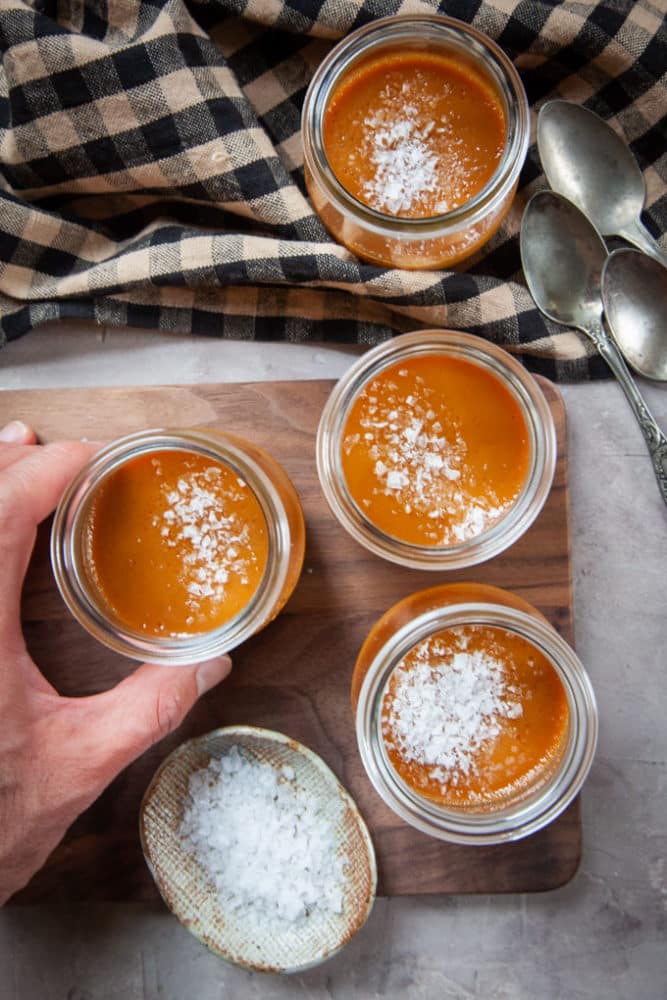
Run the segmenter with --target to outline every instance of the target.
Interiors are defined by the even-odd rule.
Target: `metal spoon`
[[[537,124],[537,145],[545,174],[552,189],[562,194],[578,206],[604,235],[619,235],[667,267],[667,257],[642,223],[640,217],[644,205],[646,192],[642,173],[628,146],[608,124],[592,112],[576,104],[562,100],[554,100],[544,105],[540,111]]]
[[[658,426],[633,381],[615,343],[605,332],[602,325],[601,276],[607,253],[605,244],[595,228],[576,206],[552,191],[541,191],[531,198],[523,216],[520,239],[521,258],[528,287],[538,307],[547,317],[560,324],[579,329],[590,338],[620,383],[638,421],[648,447],[663,500],[667,503],[667,439]]]
[[[611,253],[604,265],[602,275],[602,297],[607,324],[619,348],[630,365],[640,374],[651,379],[667,381],[667,269],[645,255],[635,250],[623,249]]]

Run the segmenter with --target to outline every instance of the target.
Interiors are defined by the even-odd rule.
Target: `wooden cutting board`
[[[307,523],[307,550],[303,575],[286,608],[274,623],[233,653],[234,668],[230,679],[202,699],[179,730],[130,766],[71,828],[62,844],[18,899],[22,901],[94,900],[151,900],[158,897],[140,851],[136,820],[141,796],[159,762],[182,740],[220,726],[242,723],[277,729],[308,745],[321,755],[355,797],[367,821],[377,850],[380,895],[548,890],[564,883],[575,873],[582,848],[579,800],[546,830],[515,844],[477,848],[445,844],[405,826],[382,802],[365,775],[357,750],[349,699],[351,673],[359,647],[375,620],[395,601],[416,590],[452,579],[476,580],[511,589],[538,607],[569,642],[573,642],[564,402],[551,383],[541,382],[557,423],[559,456],[554,485],[546,506],[528,533],[503,555],[481,566],[451,575],[409,570],[387,564],[355,544],[331,516],[321,493],[315,468],[315,433],[332,382],[307,382],[19,391],[0,392],[0,425],[14,416],[33,424],[43,441],[72,436],[100,440],[154,426],[210,425],[236,432],[264,446],[282,462],[300,492]],[[48,523],[40,532],[24,588],[23,617],[28,648],[49,679],[64,695],[89,695],[108,688],[132,670],[132,664],[98,644],[69,615],[55,587],[48,563]]]

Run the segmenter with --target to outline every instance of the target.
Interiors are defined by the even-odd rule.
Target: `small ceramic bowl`
[[[223,728],[182,744],[160,765],[144,796],[140,811],[140,838],[148,867],[167,906],[193,935],[226,961],[255,971],[293,973],[314,967],[337,953],[363,926],[370,913],[375,897],[377,877],[374,851],[368,830],[352,798],[321,759],[309,749],[280,733],[254,727],[234,726]],[[268,763],[277,770],[291,767],[297,788],[316,799],[321,811],[332,814],[339,855],[347,857],[342,914],[316,909],[309,916],[292,923],[271,918],[263,925],[245,909],[226,910],[202,866],[184,844],[180,829],[188,794],[189,777],[235,746],[251,762]]]

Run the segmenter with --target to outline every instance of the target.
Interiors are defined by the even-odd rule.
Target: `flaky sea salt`
[[[190,777],[188,798],[180,830],[186,848],[193,853],[217,891],[223,909],[239,911],[243,909],[251,919],[295,922],[306,919],[316,911],[338,914],[343,910],[347,856],[340,854],[335,829],[344,807],[342,803],[322,805],[318,799],[300,786],[293,769],[287,765],[278,770],[269,764],[248,758],[237,746],[232,746],[224,755]]]
[[[455,784],[475,771],[479,751],[488,749],[500,734],[504,721],[519,718],[523,712],[519,692],[507,681],[505,665],[488,653],[468,650],[468,631],[462,628],[449,630],[447,645],[436,636],[424,640],[399,664],[393,676],[383,732],[388,745],[395,749],[404,760],[425,766],[430,777],[444,785]]]
[[[187,605],[195,611],[202,599],[221,600],[231,577],[236,577],[240,583],[247,584],[249,567],[255,558],[250,542],[248,527],[236,513],[227,509],[230,503],[237,502],[248,489],[247,484],[238,477],[235,492],[221,487],[222,471],[215,465],[202,470],[184,473],[173,487],[165,485],[162,490],[166,506],[161,516],[155,515],[154,520],[167,547],[178,547],[182,553],[182,582],[188,595]]]
[[[369,155],[374,174],[363,185],[363,193],[371,206],[394,215],[400,215],[410,210],[425,194],[435,192],[438,184],[438,157],[429,146],[428,136],[434,125],[418,126],[418,108],[408,105],[402,108],[400,117],[389,122],[376,115],[367,118],[365,124],[368,135],[372,137]]]
[[[506,512],[511,503],[497,503],[491,489],[487,496],[479,495],[478,485],[471,476],[466,443],[460,431],[460,422],[438,393],[417,378],[415,392],[406,370],[396,370],[396,382],[388,379],[384,399],[380,400],[376,382],[372,381],[360,394],[360,425],[363,430],[364,448],[372,462],[373,487],[371,496],[386,495],[395,501],[397,511],[426,519],[431,524],[424,537],[428,544],[456,545],[482,534]],[[350,434],[343,439],[342,446],[347,455],[360,446],[360,435]]]

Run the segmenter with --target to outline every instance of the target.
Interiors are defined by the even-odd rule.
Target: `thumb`
[[[103,783],[107,784],[117,773],[147,749],[176,729],[200,696],[224,679],[231,670],[230,656],[222,656],[203,662],[186,666],[163,666],[144,664],[114,688],[90,699],[89,708],[94,709],[95,719],[95,747],[104,756],[95,769]]]

